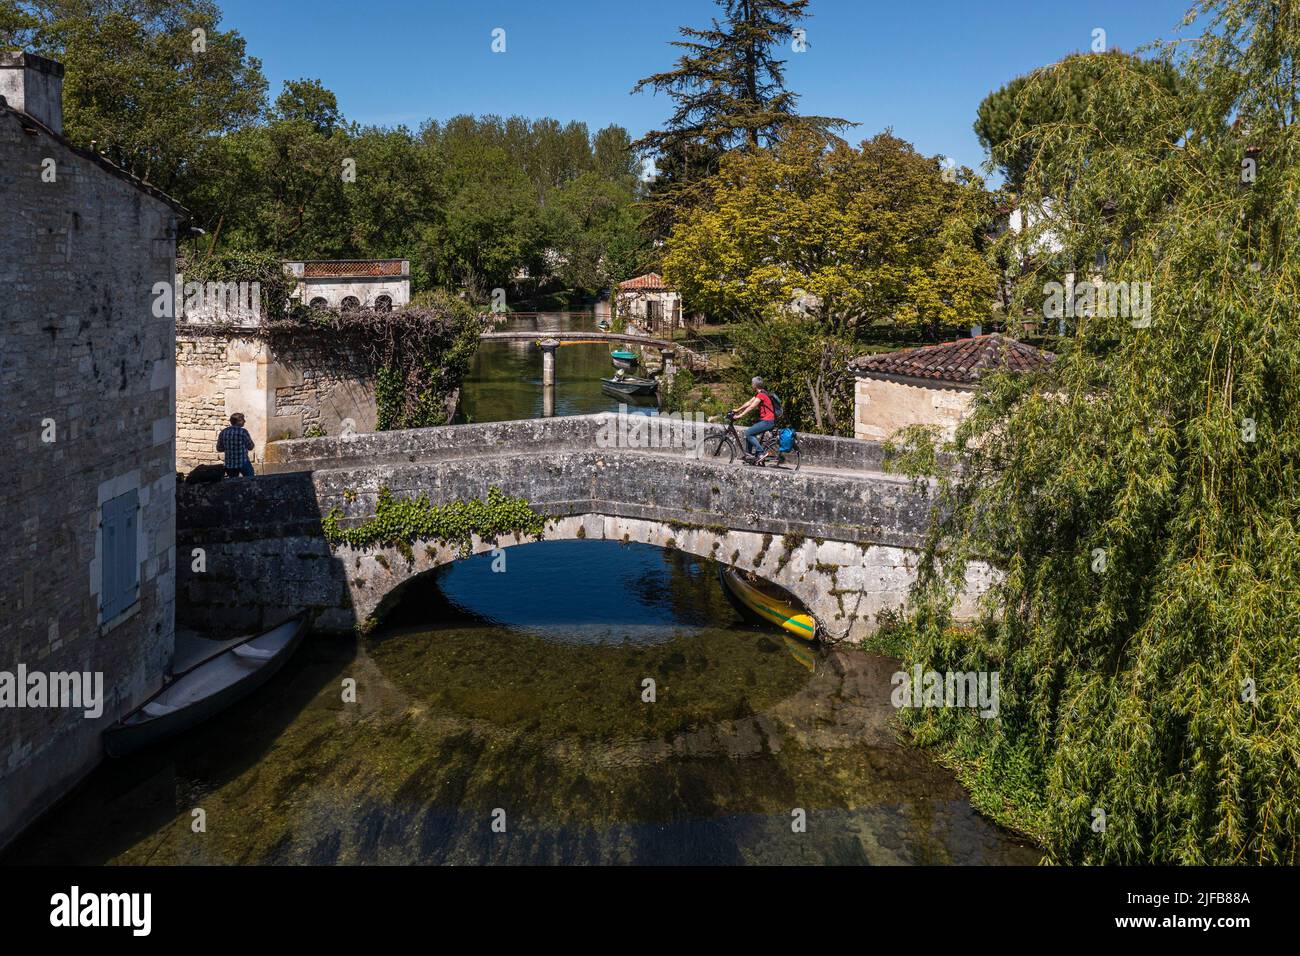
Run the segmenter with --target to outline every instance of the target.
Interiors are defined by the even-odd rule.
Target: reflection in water
[[[813,671],[790,653],[779,632],[743,623],[725,600],[712,567],[684,553],[602,540],[529,544],[508,550],[506,573],[493,573],[490,553],[412,581],[391,621],[365,642],[311,638],[275,681],[205,728],[152,752],[103,766],[80,792],[15,846],[4,862],[243,863],[1033,863],[1038,854],[977,816],[950,774],[895,740],[889,701],[892,661],[856,650],[822,652]],[[348,676],[357,681],[358,702],[344,705],[339,687]],[[191,832],[191,809],[207,811],[207,833]],[[807,811],[807,833],[791,832],[796,807]],[[506,811],[506,833],[492,832],[492,813]],[[654,702],[645,701],[647,679],[654,681]]]
[[[458,415],[459,421],[482,422],[587,414],[618,410],[620,399],[602,393],[600,379],[613,374],[609,343],[563,344],[556,351],[556,384],[549,394],[543,395],[541,351],[533,342],[485,342],[480,345],[464,383]],[[494,331],[546,331],[595,330],[597,317],[593,314],[545,314],[535,317],[513,317],[494,325]],[[642,402],[625,398],[620,401],[633,407],[654,408],[653,400]]]

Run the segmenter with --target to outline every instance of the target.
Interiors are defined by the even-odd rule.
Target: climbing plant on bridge
[[[485,541],[495,541],[504,536],[540,537],[545,527],[545,517],[531,508],[526,499],[510,497],[493,485],[484,499],[457,500],[434,505],[424,493],[415,498],[396,499],[386,486],[379,489],[374,516],[361,525],[350,527],[341,526],[342,511],[334,507],[323,519],[322,526],[327,540],[360,548],[406,544],[419,540],[433,540],[458,547],[462,555],[468,554],[474,535]]]

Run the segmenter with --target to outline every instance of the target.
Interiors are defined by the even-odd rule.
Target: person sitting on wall
[[[230,425],[220,432],[216,447],[217,451],[224,453],[225,477],[253,477],[255,473],[248,455],[254,448],[254,443],[248,431],[244,428],[245,418],[240,412],[230,416]]]

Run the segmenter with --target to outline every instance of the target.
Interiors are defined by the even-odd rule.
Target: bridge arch
[[[514,536],[491,542],[475,538],[468,553],[451,544],[424,540],[407,545],[360,549],[343,546],[335,552],[345,571],[352,612],[368,627],[383,619],[395,606],[411,582],[439,568],[468,556],[540,541],[577,540],[611,540],[673,549],[749,571],[786,589],[800,601],[817,620],[819,637],[834,642],[872,629],[878,611],[902,607],[914,575],[916,552],[904,548],[811,540],[798,535],[780,535],[593,513],[551,519],[541,537]]]

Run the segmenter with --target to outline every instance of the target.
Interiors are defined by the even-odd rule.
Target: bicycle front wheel
[[[734,445],[727,434],[719,434],[706,437],[703,444],[705,457],[720,458],[725,454],[728,463],[733,463],[736,451]]]

